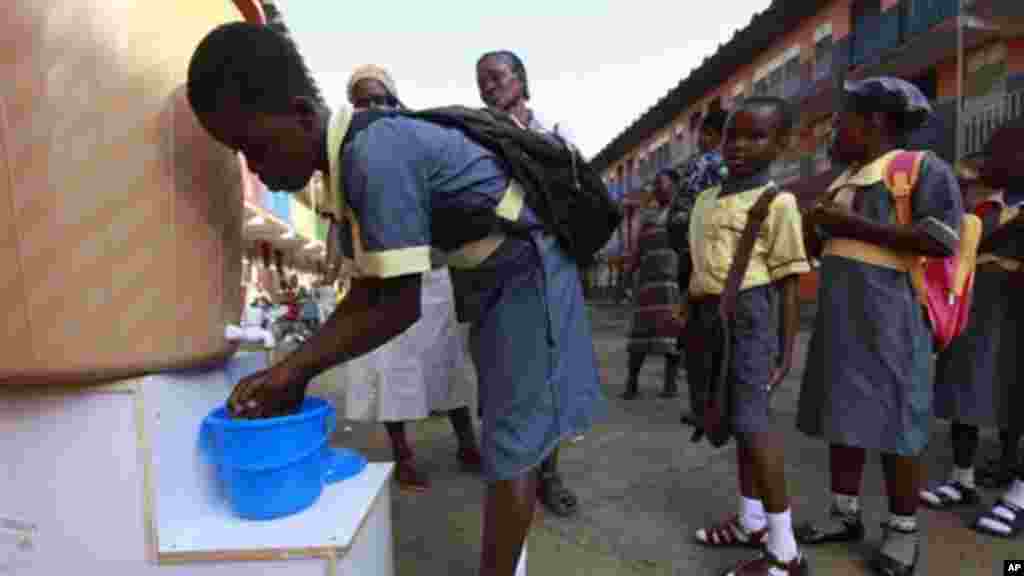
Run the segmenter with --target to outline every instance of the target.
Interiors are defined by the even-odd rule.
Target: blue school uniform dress
[[[971,425],[1004,429],[1020,426],[1019,418],[1014,418],[1014,407],[1020,406],[1018,377],[1021,349],[1017,341],[1021,331],[1019,323],[1013,316],[1020,301],[1015,280],[1024,276],[1024,262],[980,252],[975,272],[972,304],[967,327],[938,358],[936,365],[935,398],[935,416]],[[988,235],[1018,212],[997,201],[982,202],[983,235]]]
[[[731,400],[732,430],[739,434],[765,432],[771,425],[771,398],[767,386],[780,359],[778,282],[790,276],[809,272],[810,268],[805,249],[801,217],[795,195],[783,192],[773,200],[755,243],[749,266],[739,288],[732,330],[732,353],[728,379],[732,388]],[[688,336],[698,341],[711,332],[727,277],[750,210],[768,186],[769,180],[765,174],[745,181],[725,184],[738,192],[720,196],[721,187],[709,188],[698,196],[690,218],[689,239],[694,268],[689,287],[689,299],[694,303],[687,324]],[[686,354],[687,376],[694,382],[705,381],[714,371],[718,352],[713,350],[710,354]]]
[[[513,478],[536,466],[565,438],[583,433],[606,408],[600,387],[590,325],[576,265],[551,236],[542,232],[538,219],[524,203],[521,188],[507,177],[496,157],[455,130],[413,119],[398,117],[379,119],[361,131],[341,150],[345,127],[340,113],[332,120],[328,134],[331,185],[352,223],[352,253],[360,274],[382,278],[425,273],[431,269],[431,246],[444,250],[451,273],[459,321],[471,322],[470,349],[477,368],[482,419],[481,443],[485,478],[492,481]],[[481,218],[517,224],[515,233],[502,233],[496,225],[488,233],[479,232]]]
[[[925,312],[913,288],[909,273],[828,253],[831,239],[822,233],[825,247],[821,262],[817,312],[799,398],[797,424],[802,432],[837,444],[908,456],[919,454],[927,445],[932,414],[932,335]],[[958,183],[949,165],[930,153],[923,161],[911,201],[913,225],[953,251],[959,247],[959,223],[964,213]],[[860,168],[847,170],[830,186],[836,201],[868,220],[889,224],[897,223],[894,201],[882,178],[891,152]]]

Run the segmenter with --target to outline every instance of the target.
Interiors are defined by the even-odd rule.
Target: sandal
[[[978,489],[966,486],[959,482],[950,480],[933,488],[919,491],[919,498],[921,503],[930,508],[937,510],[944,510],[962,506],[974,506],[978,504],[980,497]]]
[[[999,459],[993,459],[977,469],[977,484],[982,487],[993,489],[1001,489],[1007,487],[1012,482],[1015,477],[1015,472],[1012,464],[1008,465],[1003,462]]]
[[[976,531],[1003,538],[1014,538],[1024,532],[1024,509],[1010,502],[1003,498],[998,501],[989,511],[978,518],[974,525]]]
[[[542,473],[538,485],[538,496],[542,503],[554,514],[561,517],[568,517],[574,515],[577,509],[578,502],[575,494],[564,486],[560,475],[556,473]]]
[[[846,513],[841,511],[833,504],[830,508],[826,518],[813,522],[807,522],[797,527],[794,531],[797,541],[802,544],[809,545],[850,542],[862,540],[865,532],[860,512],[852,513]]]
[[[884,535],[881,548],[877,551],[872,560],[872,568],[879,574],[883,576],[912,576],[916,570],[920,555],[920,546],[917,536],[918,530],[906,530],[895,527],[888,523],[883,523],[883,529]],[[893,556],[902,552],[907,556],[905,546],[912,545],[914,550],[910,553],[911,563],[907,564]],[[914,540],[908,541],[911,537]]]
[[[412,458],[401,460],[396,463],[396,472],[395,477],[401,491],[405,492],[420,493],[427,491],[430,486],[429,481],[421,474],[415,466]]]
[[[766,550],[758,557],[741,563],[723,573],[723,576],[768,576],[776,574],[784,574],[788,576],[809,576],[810,572],[809,566],[804,556],[800,553],[791,561],[786,564]]]
[[[697,542],[705,546],[716,548],[738,547],[760,549],[764,546],[768,532],[767,526],[759,530],[753,531],[747,531],[740,523],[738,515],[734,515],[721,523],[697,530],[695,536]]]

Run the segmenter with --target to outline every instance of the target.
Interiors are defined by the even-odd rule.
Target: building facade
[[[838,104],[838,87],[843,80],[882,75],[898,76],[915,83],[934,104],[937,119],[912,139],[912,145],[930,148],[949,161],[980,150],[994,129],[1007,120],[1024,114],[1024,2],[991,0],[942,0],[776,0],[641,117],[609,143],[593,160],[614,195],[628,198],[649,185],[658,169],[678,166],[696,150],[696,128],[702,114],[717,106],[728,110],[735,101],[749,95],[774,95],[790,100],[799,116],[791,148],[773,168],[776,180],[797,192],[804,201],[813,198],[836,176],[840,167],[832,166],[827,154],[832,115]],[[803,282],[803,296],[813,298],[817,282],[812,274]],[[625,253],[632,249],[628,234],[621,234]]]

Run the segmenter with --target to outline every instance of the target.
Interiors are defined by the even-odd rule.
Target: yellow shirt
[[[720,186],[706,190],[699,195],[691,214],[689,238],[693,268],[689,290],[691,297],[721,294],[750,210],[767,186],[763,186],[719,198]],[[790,275],[807,273],[811,269],[806,255],[801,218],[796,198],[792,193],[785,192],[778,195],[772,202],[754,245],[750,263],[740,287],[740,291],[776,282]]]

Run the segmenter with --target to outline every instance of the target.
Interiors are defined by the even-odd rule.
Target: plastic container
[[[203,451],[215,467],[221,494],[226,497],[234,513],[242,518],[252,520],[269,520],[297,513],[313,505],[319,497],[325,484],[340,481],[358,474],[366,465],[366,459],[352,450],[328,448],[328,440],[335,427],[334,409],[322,399],[308,396],[298,414],[277,418],[258,420],[234,420],[229,418],[225,407],[217,408],[204,419],[200,433],[200,441]]]

